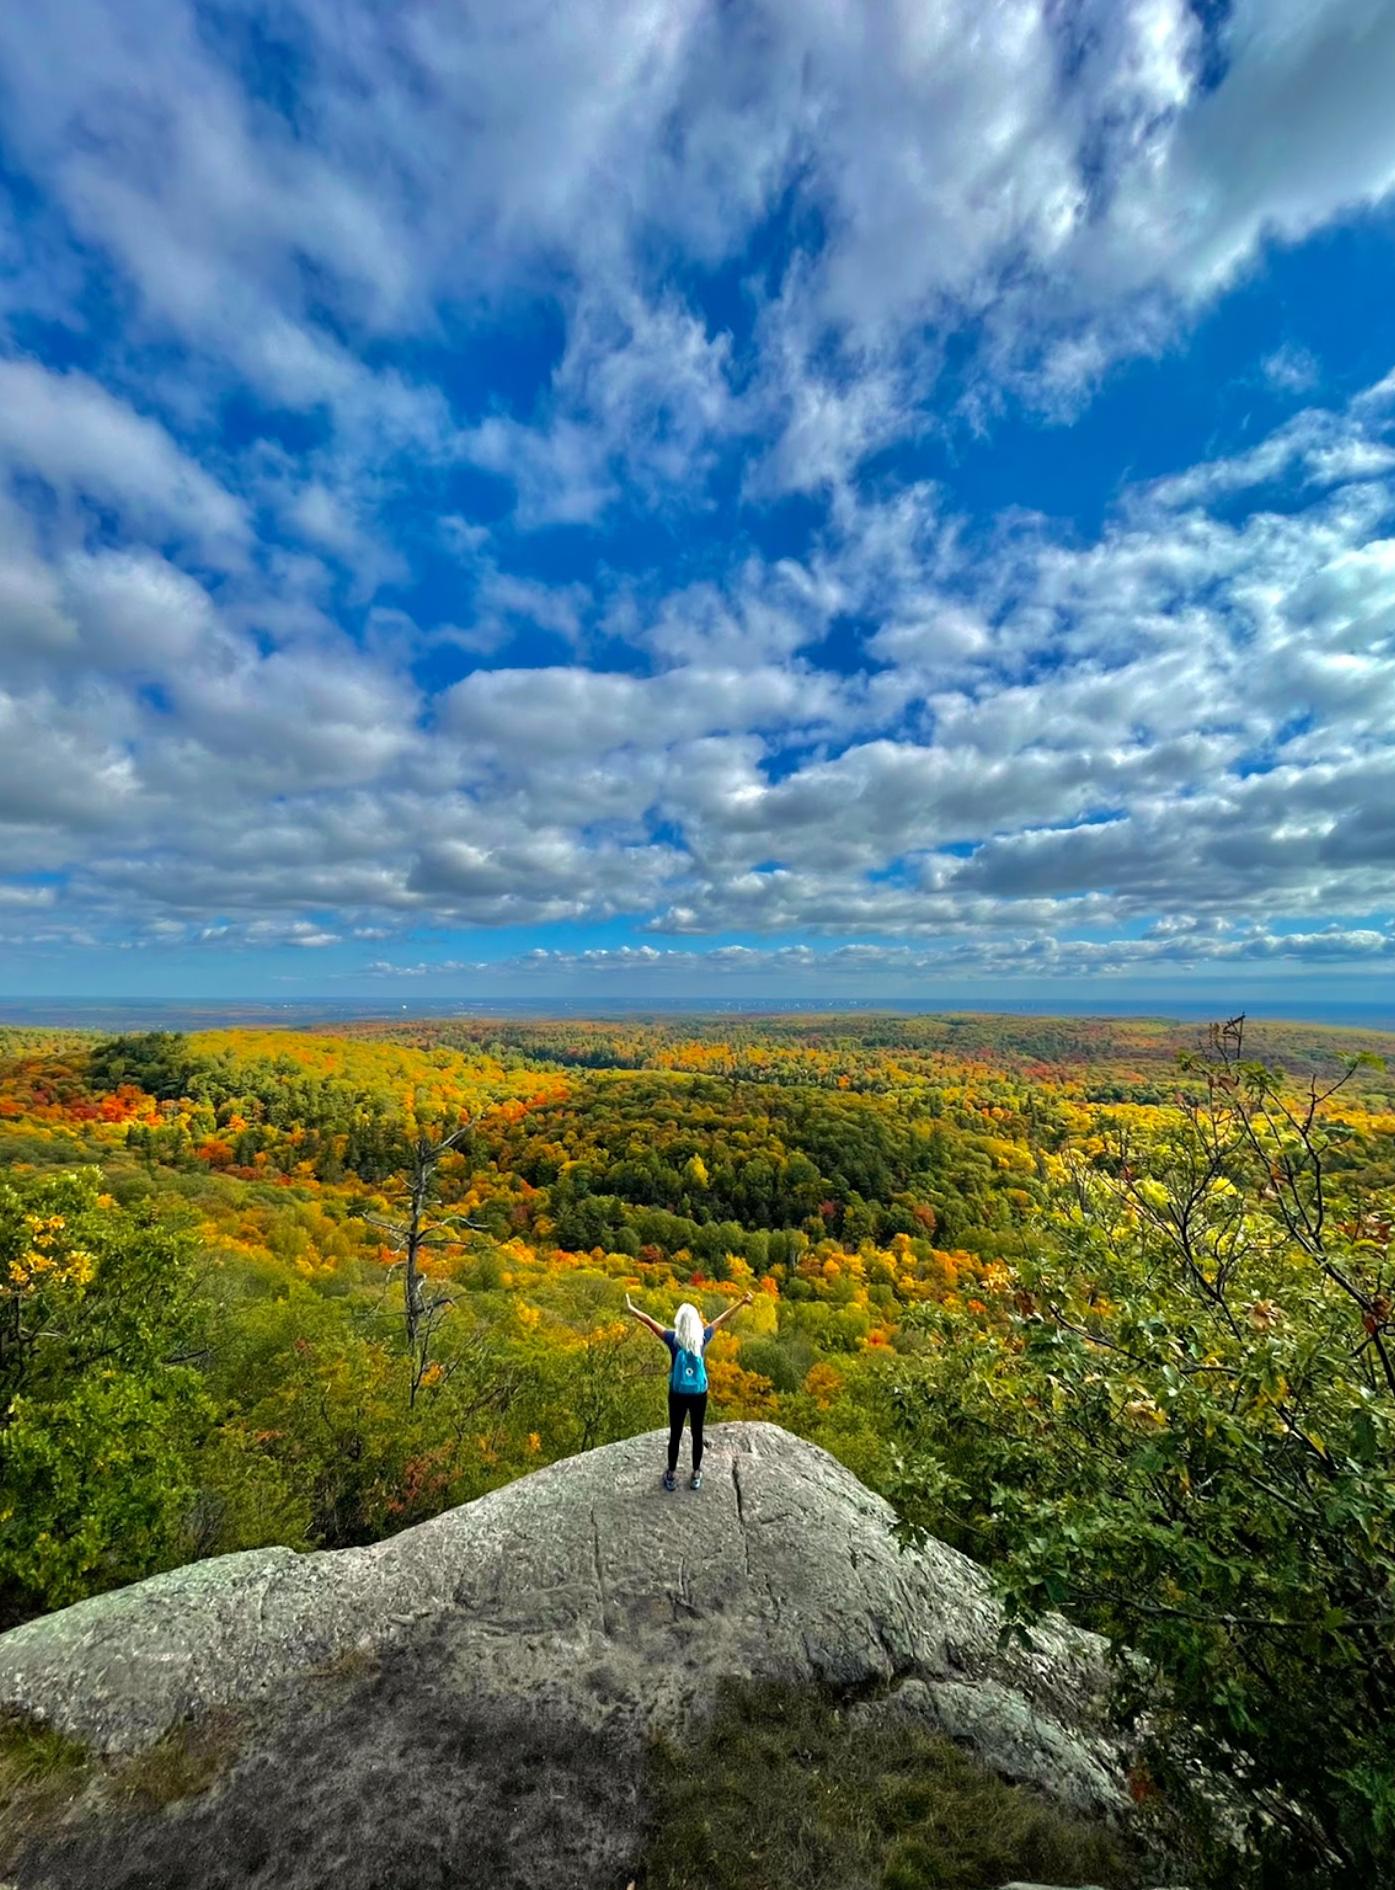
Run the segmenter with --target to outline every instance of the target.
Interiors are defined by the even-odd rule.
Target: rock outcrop
[[[566,1460],[372,1548],[308,1555],[273,1548],[210,1560],[80,1604],[0,1636],[0,1710],[19,1711],[108,1754],[141,1752],[179,1724],[222,1716],[238,1729],[226,1775],[189,1807],[164,1815],[159,1838],[134,1831],[99,1865],[100,1834],[75,1828],[50,1858],[44,1883],[322,1884],[523,1882],[604,1883],[631,1857],[641,1815],[635,1758],[652,1732],[677,1733],[709,1704],[723,1676],[766,1676],[831,1689],[858,1715],[908,1714],[966,1744],[1006,1777],[1031,1783],[1068,1808],[1111,1814],[1123,1804],[1119,1756],[1103,1720],[1104,1650],[1097,1638],[1052,1621],[1027,1649],[999,1647],[1000,1614],[979,1568],[943,1545],[903,1552],[892,1537],[890,1509],[824,1452],[768,1424],[727,1424],[710,1431],[704,1490],[663,1493],[657,1432]],[[149,1876],[157,1840],[168,1863],[173,1828],[191,1860],[189,1876]]]

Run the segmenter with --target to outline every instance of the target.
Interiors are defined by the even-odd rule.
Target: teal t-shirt
[[[665,1330],[663,1336],[672,1356],[669,1386],[672,1391],[690,1395],[705,1393],[708,1389],[704,1355],[692,1353],[680,1347],[672,1330]],[[703,1333],[703,1348],[712,1340],[714,1327],[705,1326]]]

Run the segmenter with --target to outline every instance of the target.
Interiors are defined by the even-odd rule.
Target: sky
[[[1169,996],[1309,1005],[1390,993],[1395,974],[1395,0],[508,0],[508,4],[53,0],[0,9],[0,994],[349,1000],[418,1009],[449,1003],[903,1000],[1157,1006]]]

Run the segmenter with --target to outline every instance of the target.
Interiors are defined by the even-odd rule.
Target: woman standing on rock
[[[749,1292],[705,1326],[695,1306],[686,1302],[677,1308],[673,1328],[665,1328],[632,1303],[627,1292],[625,1309],[666,1344],[671,1355],[668,1396],[669,1424],[668,1465],[662,1482],[665,1490],[675,1491],[678,1456],[685,1417],[691,1421],[692,1490],[702,1488],[703,1429],[707,1399],[707,1378],[703,1354],[715,1331],[744,1306],[753,1302]]]

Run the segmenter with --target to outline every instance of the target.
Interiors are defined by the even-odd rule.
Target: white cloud
[[[1131,352],[1157,350],[1265,250],[1389,199],[1395,180],[1395,13],[1379,0],[1240,0],[1208,24],[1183,0],[1003,0],[998,6],[615,0],[585,10],[534,0],[507,11],[297,3],[270,17],[167,0],[62,0],[0,14],[0,94],[10,147],[42,207],[0,236],[7,262],[31,238],[46,266],[14,271],[0,308],[0,870],[64,874],[52,907],[72,935],[115,938],[134,922],[314,949],[415,925],[535,924],[627,916],[658,931],[897,935],[958,962],[1106,965],[1180,951],[1381,955],[1395,853],[1394,377],[1337,411],[1316,404],[1321,370],[1293,343],[1260,357],[1248,383],[1309,402],[1276,431],[1129,490],[1096,531],[1024,515],[960,518],[953,488],[903,476],[881,448],[933,429],[949,447],[1023,397],[1063,413]],[[81,369],[41,366],[14,339],[62,318]],[[467,516],[481,469],[507,483],[513,505],[492,529]],[[625,511],[624,572],[583,529]],[[472,378],[473,348],[517,352],[496,383]],[[251,89],[282,51],[297,98]],[[684,964],[691,955],[637,947],[630,965]],[[1178,929],[1132,937],[1163,912]]]
[[[1246,453],[1226,459],[1202,463],[1181,474],[1153,483],[1148,496],[1157,504],[1180,508],[1295,477],[1308,487],[1318,488],[1387,475],[1395,465],[1395,448],[1363,427],[1355,416],[1308,409]]]
[[[214,636],[214,611],[209,596],[196,581],[167,560],[147,550],[73,554],[61,567],[65,602],[80,636],[83,660],[99,670],[165,675],[188,664]]]
[[[249,533],[242,505],[178,448],[162,424],[138,413],[89,378],[76,372],[56,373],[28,360],[0,360],[0,470],[39,476],[64,499],[89,500],[114,508],[131,528],[159,539],[171,534],[218,562],[237,557]]]
[[[986,321],[988,370],[1052,399],[1090,387],[1118,354],[1157,345],[1174,314],[1221,290],[1271,239],[1292,241],[1342,214],[1387,200],[1395,175],[1386,75],[1395,63],[1395,21],[1383,0],[1239,0],[1213,32],[1217,78],[1206,78],[1203,27],[1186,0],[1091,0],[1077,8],[1008,0],[992,8],[774,0],[735,10],[704,1],[608,0],[583,12],[536,0],[500,19],[416,3],[386,11],[300,0],[259,29],[294,67],[296,110],[247,89],[246,20],[236,10],[209,21],[182,0],[133,0],[117,18],[93,0],[59,0],[0,21],[0,78],[12,142],[77,238],[116,262],[153,337],[174,336],[222,381],[238,375],[271,404],[333,413],[339,451],[353,459],[452,450],[449,401],[366,345],[420,335],[546,287],[567,322],[561,358],[537,413],[484,415],[455,436],[455,447],[516,480],[524,521],[593,519],[626,481],[656,501],[692,499],[719,444],[732,433],[774,442],[750,467],[750,492],[842,482],[862,455],[906,428],[935,377],[940,339]],[[760,354],[749,363],[674,294],[663,260],[678,250],[704,266],[728,263],[776,216],[794,233],[774,280],[750,279]],[[339,537],[343,523],[307,498],[306,528]]]
[[[1225,72],[1213,90],[1195,92],[1164,152],[1155,155],[1135,184],[1137,195],[1117,219],[1105,255],[1117,270],[1156,270],[1185,292],[1205,294],[1228,281],[1266,235],[1295,241],[1343,210],[1376,204],[1395,187],[1395,135],[1388,108],[1386,77],[1395,62],[1395,16],[1382,0],[1354,0],[1317,8],[1304,0],[1238,0],[1222,30]],[[1266,135],[1282,125],[1283,136]]]
[[[624,492],[660,504],[672,492],[685,504],[738,419],[727,377],[728,338],[708,336],[701,321],[671,301],[649,305],[633,293],[598,304],[583,299],[572,311],[566,351],[551,380],[545,412],[527,422],[492,414],[459,439],[456,449],[476,464],[511,479],[517,489],[517,520],[524,526],[595,521]]]
[[[1265,357],[1260,364],[1261,373],[1268,384],[1280,392],[1295,393],[1307,393],[1317,386],[1322,376],[1321,365],[1311,351],[1293,343],[1285,343]]]
[[[45,605],[77,643],[30,647],[31,682],[8,699],[1,803],[11,872],[64,863],[75,920],[130,910],[328,930],[316,914],[341,913],[345,932],[426,923],[498,926],[632,915],[658,932],[858,933],[979,941],[1117,933],[1166,915],[1297,924],[1388,909],[1395,840],[1395,559],[1381,527],[1392,498],[1379,480],[1342,485],[1285,514],[1258,510],[1225,523],[1204,508],[1233,489],[1203,466],[1186,499],[1152,486],[1131,495],[1093,543],[1066,543],[1040,523],[970,551],[932,493],[912,489],[882,504],[848,498],[805,564],[740,560],[725,584],[600,600],[652,667],[481,668],[429,701],[401,669],[409,621],[359,651],[317,623],[270,650],[188,577],[151,553],[83,551],[23,568],[52,578]],[[584,643],[593,617],[585,592],[511,584],[486,561],[482,585],[498,610],[533,610]],[[865,647],[876,668],[839,675],[805,656],[848,610],[882,623]],[[1362,436],[1364,404],[1304,422],[1333,451]],[[1290,451],[1289,428],[1254,451]]]
[[[811,994],[823,999],[860,996],[934,999],[934,980],[1045,978],[1052,981],[1127,976],[1141,972],[1170,975],[1213,969],[1230,975],[1263,966],[1378,968],[1395,958],[1395,930],[1331,927],[1305,933],[1260,929],[1182,936],[1165,934],[1103,941],[1009,937],[980,944],[965,940],[928,949],[860,941],[833,948],[733,946],[697,949],[622,946],[576,951],[543,949],[490,961],[420,960],[408,964],[379,959],[362,968],[371,976],[389,979],[461,978],[472,992],[503,984],[583,994],[678,997],[739,996],[744,989]]]
[[[133,719],[129,706],[120,696],[99,687],[87,687],[68,703],[45,691],[21,696],[0,691],[0,870],[55,869],[69,846],[68,833],[81,837],[121,824],[137,816],[142,798],[141,778],[126,743]]]

